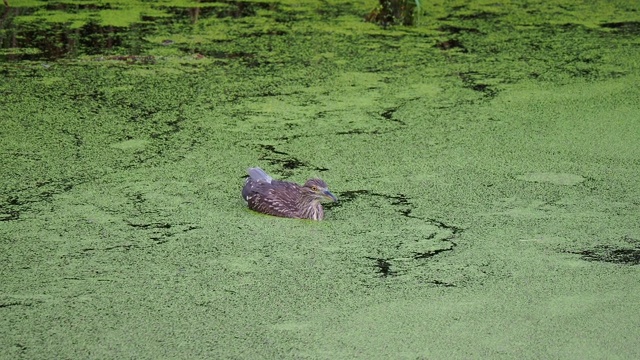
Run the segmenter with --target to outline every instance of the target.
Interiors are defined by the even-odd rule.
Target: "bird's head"
[[[328,185],[324,181],[320,179],[315,178],[307,180],[305,184],[304,183],[304,188],[309,189],[309,193],[313,198],[313,200],[320,201],[328,201],[337,202],[337,197],[328,190]]]

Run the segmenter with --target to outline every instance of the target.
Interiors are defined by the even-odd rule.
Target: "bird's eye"
[[[318,191],[318,187],[316,186],[311,186],[311,190],[314,191]]]

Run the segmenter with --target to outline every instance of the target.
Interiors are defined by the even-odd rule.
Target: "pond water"
[[[524,1],[500,3],[480,1],[424,2],[413,26],[367,22],[378,1],[63,1],[9,0],[0,6],[0,285],[0,344],[8,358],[303,358],[307,359],[546,358],[640,358],[636,339],[640,320],[640,176],[640,116],[639,59],[640,6],[624,1]],[[324,222],[269,217],[247,209],[240,196],[247,168],[257,165],[276,178],[303,183],[307,178],[322,177],[340,202],[325,206]]]

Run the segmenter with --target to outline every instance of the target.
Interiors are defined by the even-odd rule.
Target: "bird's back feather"
[[[255,181],[271,183],[273,179],[265,171],[260,168],[248,168],[248,173],[251,179]]]

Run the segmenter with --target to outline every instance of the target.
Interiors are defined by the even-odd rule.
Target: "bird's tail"
[[[260,168],[248,168],[248,173],[251,179],[255,181],[271,183],[272,179],[273,180],[271,176],[270,176]]]

